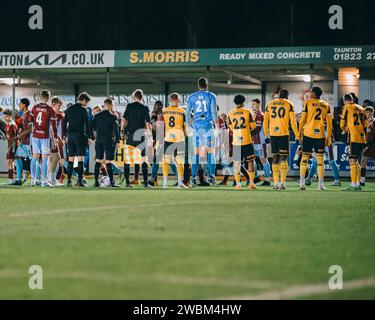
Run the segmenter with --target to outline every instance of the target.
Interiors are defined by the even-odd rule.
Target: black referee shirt
[[[135,132],[140,129],[144,129],[146,125],[146,123],[150,123],[150,117],[149,108],[146,106],[138,102],[133,102],[135,103],[130,103],[128,104],[123,116],[128,122],[126,129],[125,127],[125,131],[127,134],[131,134]]]
[[[62,126],[62,134],[64,138],[70,134],[68,133],[81,133],[87,137],[91,137],[90,130],[90,126],[87,112],[86,108],[79,103],[78,103],[71,106],[65,111],[65,115],[64,120]]]
[[[112,139],[115,143],[119,143],[120,138],[117,117],[109,112],[107,109],[103,111],[98,113],[94,117],[92,123],[92,129],[96,134],[96,140],[108,140]]]

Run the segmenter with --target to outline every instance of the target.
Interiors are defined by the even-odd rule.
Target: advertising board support
[[[16,103],[16,69],[13,69],[13,73],[12,90],[12,104],[13,118],[15,117]]]
[[[106,71],[106,95],[107,97],[110,96],[110,68],[107,68]]]

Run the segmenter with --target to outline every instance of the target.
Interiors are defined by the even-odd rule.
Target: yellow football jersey
[[[291,125],[294,133],[297,137],[298,133],[297,127],[294,110],[294,106],[292,102],[286,99],[279,98],[273,100],[269,102],[266,108],[264,122],[264,130],[265,136],[289,136],[289,122]]]
[[[358,105],[353,103],[354,104],[349,104],[344,106],[342,110],[341,120],[340,122],[340,126],[343,131],[348,131],[350,138],[350,142],[361,143],[366,143],[366,135],[367,121],[364,108]]]
[[[185,121],[185,112],[182,108],[175,106],[169,106],[163,110],[163,117],[165,124],[165,142],[181,142],[185,141],[184,125]]]
[[[250,110],[243,107],[236,107],[230,112],[228,116],[229,122],[229,127],[233,134],[233,145],[240,146],[248,145],[252,143],[251,132],[253,130],[257,127],[256,126],[251,113]]]
[[[326,138],[325,129],[325,124],[327,124],[327,136],[331,136],[332,120],[332,116],[329,104],[323,100],[317,99],[311,99],[305,102],[302,112],[302,116],[300,122],[300,133],[308,137],[313,138]]]

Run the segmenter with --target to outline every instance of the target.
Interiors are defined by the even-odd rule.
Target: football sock
[[[77,170],[78,182],[80,183],[82,182],[83,174],[84,167],[83,162],[84,161],[80,161],[79,160],[77,169],[76,172]]]
[[[72,161],[68,161],[67,172],[68,180],[71,181],[71,179],[73,171],[73,167],[74,163]]]
[[[360,185],[361,173],[361,167],[359,163],[357,163],[357,170],[356,181],[356,185],[358,186]]]
[[[159,164],[157,163],[153,163],[152,167],[152,171],[151,176],[153,181],[157,180],[158,172],[159,168]]]
[[[310,155],[308,154],[303,154],[302,157],[300,164],[300,185],[303,186],[304,186],[304,183],[307,170],[308,162]]]
[[[59,165],[58,171],[57,171],[56,175],[56,179],[59,180],[63,172],[63,170],[61,166]]]
[[[125,164],[124,167],[124,173],[126,184],[129,185],[130,183],[130,164]]]
[[[13,169],[9,169],[8,172],[8,177],[9,179],[13,179],[13,175],[14,175]]]
[[[365,168],[361,168],[361,177],[360,181],[361,183],[365,183],[366,175],[366,173],[367,169]]]
[[[195,178],[196,178],[198,172],[199,162],[200,159],[199,154],[197,154],[194,156],[194,160],[192,164],[192,177]]]
[[[191,171],[190,168],[189,164],[184,164],[184,180],[187,184],[189,182],[190,178]]]
[[[207,160],[208,170],[209,176],[214,177],[215,177],[216,171],[215,173],[216,169],[215,158],[214,154],[210,153],[207,153]]]
[[[20,159],[16,159],[15,161],[16,165],[17,181],[21,181],[22,179],[22,170],[23,172],[22,164],[22,160]]]
[[[308,179],[314,179],[312,178],[316,175],[317,171],[317,160],[314,158],[312,158],[312,161],[308,177]]]
[[[163,177],[167,177],[168,179],[169,173],[169,162],[168,164],[165,160],[162,164]]]
[[[94,170],[95,182],[99,182],[99,176],[101,165],[101,163],[97,162],[95,164]]]
[[[274,183],[276,186],[279,182],[279,172],[280,168],[279,164],[272,164],[273,177]]]
[[[41,166],[39,162],[39,160],[36,160],[35,166],[35,170],[36,180],[40,180],[41,178]]]
[[[270,165],[268,161],[268,160],[264,163],[263,164],[264,176],[266,181],[269,181],[270,175]]]
[[[332,171],[335,181],[339,181],[340,179],[339,171],[336,161],[332,160],[329,163],[331,167]]]
[[[113,174],[113,172],[112,163],[107,163],[106,166],[108,174],[111,184],[114,183]]]
[[[281,161],[280,166],[280,178],[282,184],[286,183],[286,182],[288,167],[287,161],[283,160],[285,161]]]
[[[318,154],[316,155],[317,163],[317,167],[318,177],[319,183],[322,183],[324,179],[324,159],[323,154]]]
[[[249,176],[250,184],[253,184],[254,183],[255,173],[256,172],[249,172]]]
[[[179,183],[182,182],[183,178],[184,169],[183,164],[178,164],[177,167],[177,174]]]
[[[31,174],[32,179],[35,179],[36,177],[36,164],[37,160],[34,158],[33,157],[30,164],[30,168]]]
[[[138,181],[139,179],[140,166],[139,164],[135,164],[134,169],[135,171],[134,176],[134,180]]]
[[[42,179],[44,182],[47,178],[48,166],[48,158],[42,158]]]
[[[237,185],[240,185],[241,175],[240,173],[237,173],[234,175],[235,179]]]
[[[148,183],[148,166],[146,162],[143,162],[142,165],[142,169],[143,181],[146,186]]]
[[[351,184],[354,188],[356,186],[357,174],[357,164],[355,163],[350,163],[350,174],[351,180]]]
[[[177,167],[175,163],[170,163],[170,167],[174,175],[176,176],[178,175],[178,171]]]

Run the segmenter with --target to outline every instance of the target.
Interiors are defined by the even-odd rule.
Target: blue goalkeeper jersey
[[[193,113],[193,128],[198,129],[204,128],[208,129],[212,127],[214,122],[217,118],[216,95],[211,92],[202,90],[194,93],[190,95],[188,99],[186,111],[186,118],[189,124],[191,117],[191,113]]]

